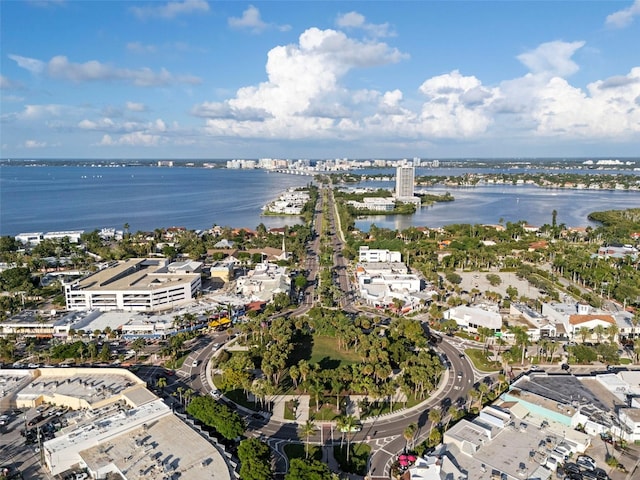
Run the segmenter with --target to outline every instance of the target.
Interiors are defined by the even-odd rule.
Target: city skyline
[[[640,0],[613,2],[207,2],[203,0],[132,2],[35,1],[2,3],[2,21],[0,158],[255,158],[408,157],[439,158],[484,157],[635,157],[640,139],[640,69],[633,47],[640,37]]]

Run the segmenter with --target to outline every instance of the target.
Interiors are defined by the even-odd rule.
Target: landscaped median
[[[467,348],[469,349],[465,349],[465,353],[472,362],[476,370],[484,372],[492,372],[497,371],[501,369],[501,364],[498,362],[489,360],[484,350],[472,348]]]

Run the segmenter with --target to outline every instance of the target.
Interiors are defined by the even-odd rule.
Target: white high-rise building
[[[407,165],[397,166],[396,172],[396,176],[395,199],[413,199],[414,195],[414,187],[415,183],[414,179],[415,173],[415,167]]]

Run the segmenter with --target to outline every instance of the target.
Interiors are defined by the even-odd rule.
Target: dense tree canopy
[[[285,477],[285,480],[332,480],[336,477],[329,470],[328,466],[316,460],[306,460],[295,458],[290,461],[289,471]]]
[[[269,446],[265,443],[256,438],[250,438],[240,442],[238,449],[238,457],[240,461],[240,478],[243,480],[271,480],[273,476],[271,465],[271,452]]]
[[[209,396],[195,397],[189,404],[187,408],[188,413],[205,424],[214,428],[225,438],[232,439],[239,437],[245,431],[245,425],[243,420],[238,414],[227,407],[219,403]]]

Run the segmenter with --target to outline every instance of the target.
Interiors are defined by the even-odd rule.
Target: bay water
[[[254,228],[262,222],[267,228],[296,224],[300,221],[298,217],[263,216],[260,208],[288,188],[307,185],[314,177],[269,172],[262,170],[237,170],[221,168],[126,166],[17,166],[3,164],[0,168],[0,235],[14,235],[24,232],[40,232],[66,230],[91,230],[106,227],[121,229],[127,222],[131,231],[146,231],[173,226],[183,226],[190,229],[205,229],[215,225]],[[557,221],[568,226],[592,226],[586,216],[592,211],[640,207],[640,192],[592,190],[545,189],[527,185],[484,185],[458,188],[438,186],[427,189],[431,193],[441,194],[448,191],[455,197],[455,201],[420,208],[414,215],[371,216],[358,219],[355,226],[366,231],[373,222],[379,227],[402,229],[412,226],[436,227],[456,223],[489,223],[525,221],[535,225],[550,224],[553,210],[557,210]],[[455,169],[452,173],[433,168],[429,173],[421,171],[417,175],[465,174],[475,169]],[[362,182],[366,186],[394,188],[392,181]],[[393,173],[393,169],[382,169],[379,174]]]

